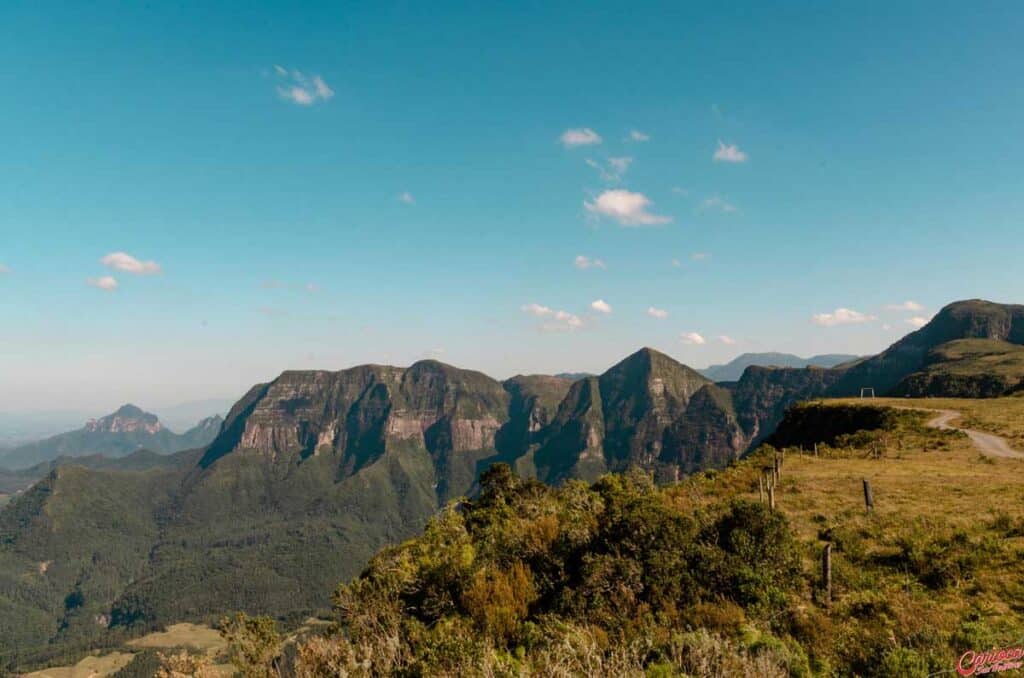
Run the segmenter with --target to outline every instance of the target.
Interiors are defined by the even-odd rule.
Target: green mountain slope
[[[892,389],[891,394],[896,396],[995,397],[1024,388],[1024,346],[996,339],[963,339],[944,343],[930,350],[925,357],[923,369],[905,377]]]
[[[10,663],[27,662],[71,649],[105,641],[108,637],[112,601],[146,570],[149,553],[159,534],[157,509],[166,503],[175,484],[174,471],[122,472],[89,470],[82,467],[60,467],[0,511],[0,640],[1,656]]]
[[[861,388],[872,387],[878,395],[901,393],[908,389],[896,389],[903,380],[924,369],[932,367],[932,376],[918,382],[921,389],[927,381],[935,387],[944,382],[936,377],[943,369],[940,364],[950,362],[939,347],[950,342],[966,339],[989,340],[1017,345],[1024,345],[1024,306],[1001,304],[980,300],[953,302],[945,307],[924,327],[902,338],[879,355],[863,360],[849,367],[843,377],[831,390],[831,395],[842,396],[859,395]],[[958,384],[967,382],[953,379],[946,382],[950,388],[958,388]],[[940,394],[953,397],[962,393],[945,391]],[[970,385],[968,391],[976,388]]]

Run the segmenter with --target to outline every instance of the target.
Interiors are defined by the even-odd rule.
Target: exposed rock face
[[[83,430],[90,432],[112,433],[135,432],[143,432],[151,434],[156,434],[164,428],[155,415],[148,413],[133,405],[128,404],[121,407],[114,413],[97,420],[89,420]]]
[[[718,386],[689,368],[652,349],[643,349],[599,376],[575,381],[550,426],[542,432],[537,449],[527,451],[517,468],[522,473],[534,474],[547,482],[558,482],[574,476],[589,479],[608,471],[621,471],[633,465],[653,471],[659,480],[671,480],[699,470],[725,466],[771,432],[787,407],[796,401],[820,396],[842,373],[816,368],[800,369],[748,368],[738,385]]]
[[[235,453],[261,460],[281,473],[311,457],[329,458],[337,478],[349,477],[389,452],[425,450],[434,465],[434,485],[440,500],[469,491],[483,465],[500,459],[515,464],[521,472],[552,483],[575,477],[593,479],[600,474],[636,466],[654,471],[659,479],[672,479],[704,468],[724,466],[769,432],[791,402],[820,395],[837,378],[828,370],[750,368],[738,384],[730,388],[717,385],[662,353],[644,348],[601,374],[575,380],[546,376],[518,376],[500,383],[478,372],[462,370],[434,361],[422,361],[406,369],[371,365],[335,372],[286,372],[269,385],[258,386],[230,412],[222,433],[207,452],[201,466],[208,467],[224,454]]]
[[[772,433],[789,407],[799,401],[812,399],[821,396],[844,376],[844,371],[811,367],[802,369],[749,367],[735,387],[734,400],[739,420],[749,446],[755,445]]]
[[[422,361],[406,369],[376,365],[362,366],[338,372],[286,372],[269,385],[261,386],[229,414],[224,433],[208,451],[203,463],[207,467],[228,451],[259,456],[273,465],[286,466],[313,456],[328,456],[335,459],[339,476],[349,476],[391,450],[414,448],[428,451],[440,470],[451,462],[451,454],[483,451],[496,454],[496,435],[509,420],[510,395],[500,383],[480,373],[458,369],[433,361]]]

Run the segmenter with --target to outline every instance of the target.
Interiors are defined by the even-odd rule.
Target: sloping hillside
[[[976,397],[980,398],[993,397],[1024,389],[1024,346],[997,339],[963,339],[945,343],[927,352],[924,368],[902,379],[891,391],[891,395],[916,397],[937,396]]]
[[[997,381],[1010,382],[1002,376],[990,381],[981,373],[987,368],[1006,369],[999,362],[967,357],[965,347],[984,348],[980,353],[993,355],[1006,354],[1006,345],[1024,345],[1024,306],[1001,304],[980,300],[950,303],[922,328],[904,337],[880,354],[853,364],[830,390],[830,395],[841,396],[858,395],[862,388],[871,387],[879,395],[895,394],[937,395],[969,397],[978,393],[1001,395],[991,390]],[[967,339],[986,340],[994,343],[949,344]],[[901,385],[903,381],[924,370],[925,374],[917,375]]]

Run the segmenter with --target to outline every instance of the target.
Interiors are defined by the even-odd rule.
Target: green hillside
[[[918,397],[928,396],[993,397],[1024,389],[1024,346],[994,339],[962,339],[942,344],[931,350],[926,357],[924,369],[906,377],[893,388],[892,395]]]
[[[830,389],[830,394],[836,396],[856,396],[865,387],[873,388],[878,395],[941,395],[952,397],[996,396],[1008,392],[997,390],[1000,383],[1012,388],[1017,385],[1007,378],[1019,374],[1011,363],[1018,362],[1004,354],[1015,351],[1012,346],[1024,346],[1024,306],[995,303],[977,299],[951,303],[942,309],[922,328],[902,338],[880,354],[846,366],[843,375]],[[997,369],[993,379],[982,373],[987,368]],[[972,343],[960,344],[961,340],[977,340]]]

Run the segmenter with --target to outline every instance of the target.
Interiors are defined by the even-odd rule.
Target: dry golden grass
[[[56,667],[25,674],[25,678],[97,678],[111,675],[130,663],[134,655],[132,653],[114,652],[105,655],[97,656],[88,656],[73,666],[67,667]]]
[[[913,414],[894,431],[876,432],[850,446],[835,449],[819,444],[820,457],[794,449],[785,451],[777,497],[777,508],[788,517],[805,550],[805,565],[809,586],[815,586],[822,547],[842,534],[855,547],[834,549],[835,597],[837,601],[873,592],[888,599],[898,624],[913,624],[950,630],[978,612],[1008,643],[1024,636],[1024,460],[982,456],[967,437],[958,431],[939,431],[923,427],[932,414]],[[887,558],[898,558],[907,542],[958,533],[986,549],[982,564],[968,577],[952,586],[927,591],[909,575],[884,564]],[[1005,436],[1018,450],[1024,450],[1024,397],[984,400],[940,399],[889,399],[830,401],[826,403],[956,410],[964,415],[953,424]],[[775,456],[771,450],[762,450],[724,472],[697,476],[679,486],[682,499],[706,502],[735,495],[758,501],[758,478]],[[866,511],[862,480],[870,481],[874,496],[874,512]],[[837,604],[830,623],[841,624],[849,609]]]
[[[220,658],[226,650],[227,645],[216,630],[204,625],[188,623],[180,623],[168,627],[165,631],[152,633],[127,642],[125,650],[140,650],[145,649],[168,650],[187,647],[199,651],[212,658]],[[116,651],[107,654],[88,656],[73,666],[52,667],[26,675],[26,678],[102,678],[112,675],[127,665],[134,656],[133,652]],[[234,674],[234,668],[229,664],[220,663],[210,667],[213,674],[227,678]]]
[[[188,623],[179,623],[167,627],[166,631],[152,633],[128,642],[128,646],[136,648],[144,648],[165,649],[181,647],[193,648],[212,656],[225,650],[227,646],[225,641],[216,630],[204,625]]]

